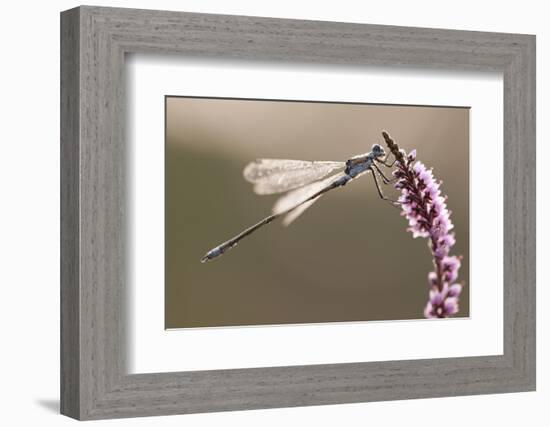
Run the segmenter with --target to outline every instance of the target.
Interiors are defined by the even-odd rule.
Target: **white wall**
[[[2,406],[0,418],[3,425],[68,425],[72,420],[58,415],[59,301],[59,11],[76,6],[77,2],[60,0],[47,2],[5,2],[2,6],[2,34],[0,150],[0,281],[1,285],[0,318],[2,329],[0,390]],[[542,1],[476,1],[464,0],[449,2],[414,0],[365,2],[342,0],[334,2],[285,0],[259,1],[247,0],[117,1],[95,1],[99,5],[340,21],[537,34],[538,78],[538,218],[542,219],[550,199],[547,183],[550,176],[549,167],[544,172],[542,160],[550,154],[549,146],[541,142],[548,139],[548,125],[542,120],[550,114],[547,77],[550,73],[549,28]],[[111,421],[109,425],[166,425],[211,426],[220,424],[245,426],[298,424],[333,425],[395,425],[403,423],[410,427],[441,423],[447,427],[486,422],[503,426],[523,425],[528,422],[534,426],[549,425],[548,405],[550,401],[550,373],[547,362],[550,337],[547,331],[548,311],[543,312],[544,302],[548,303],[550,294],[543,286],[549,279],[547,269],[538,268],[538,392],[526,393],[284,409]],[[541,220],[538,225],[538,263],[542,265],[548,254],[548,244],[542,240],[548,235],[548,226]]]

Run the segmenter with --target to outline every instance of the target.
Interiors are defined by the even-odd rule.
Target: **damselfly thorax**
[[[376,157],[374,156],[373,152],[369,152],[364,154],[355,156],[351,158],[345,162],[346,167],[344,172],[352,178],[354,178],[370,169]]]
[[[370,152],[352,157],[345,162],[329,161],[310,161],[279,159],[259,159],[247,165],[244,169],[243,174],[245,179],[254,185],[254,193],[262,195],[285,193],[275,203],[272,209],[272,214],[206,253],[201,261],[206,262],[218,257],[236,245],[241,240],[263,226],[284,215],[283,225],[287,226],[291,223],[324,194],[333,189],[344,186],[349,182],[368,172],[372,174],[378,193],[382,199],[390,200],[383,195],[378,181],[380,177],[385,184],[391,182],[381,171],[377,163],[390,168],[395,161],[390,164],[382,147],[375,143]]]

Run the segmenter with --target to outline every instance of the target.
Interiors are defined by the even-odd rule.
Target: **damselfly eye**
[[[383,148],[379,145],[378,144],[374,144],[372,147],[372,152],[377,155],[383,155],[385,153]]]

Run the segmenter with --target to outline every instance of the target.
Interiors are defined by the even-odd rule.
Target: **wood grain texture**
[[[61,389],[61,412],[73,417],[78,417],[80,413],[80,386],[79,375],[80,371],[79,342],[80,334],[79,329],[80,309],[79,266],[79,173],[79,110],[80,82],[78,77],[80,68],[79,57],[79,10],[67,11],[61,21],[61,97],[60,162],[62,166],[61,179],[61,225],[61,293],[60,297],[61,319],[61,337],[60,341],[61,371],[60,385]]]
[[[94,419],[402,399],[535,390],[535,37],[527,35],[458,31],[356,24],[93,7],[85,6],[62,13],[61,115],[62,205],[62,360],[61,393],[62,413],[78,419]],[[127,375],[126,370],[126,294],[129,277],[127,269],[126,170],[124,55],[128,53],[174,54],[194,57],[272,61],[290,61],[294,64],[318,63],[349,67],[376,65],[443,69],[500,71],[504,74],[504,261],[504,355],[496,356],[206,371]]]

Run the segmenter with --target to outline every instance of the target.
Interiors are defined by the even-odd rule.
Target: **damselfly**
[[[207,252],[200,262],[204,263],[220,256],[233,247],[241,240],[263,226],[282,216],[285,227],[291,223],[324,194],[333,189],[345,186],[349,182],[370,171],[380,198],[393,203],[397,203],[384,196],[378,181],[377,173],[386,184],[392,181],[383,174],[377,163],[390,167],[394,164],[395,160],[390,164],[383,148],[379,144],[374,144],[370,152],[352,157],[345,162],[329,161],[309,161],[278,159],[259,159],[247,165],[243,172],[244,178],[253,184],[255,193],[261,195],[287,193],[276,201],[270,215],[230,239]]]

